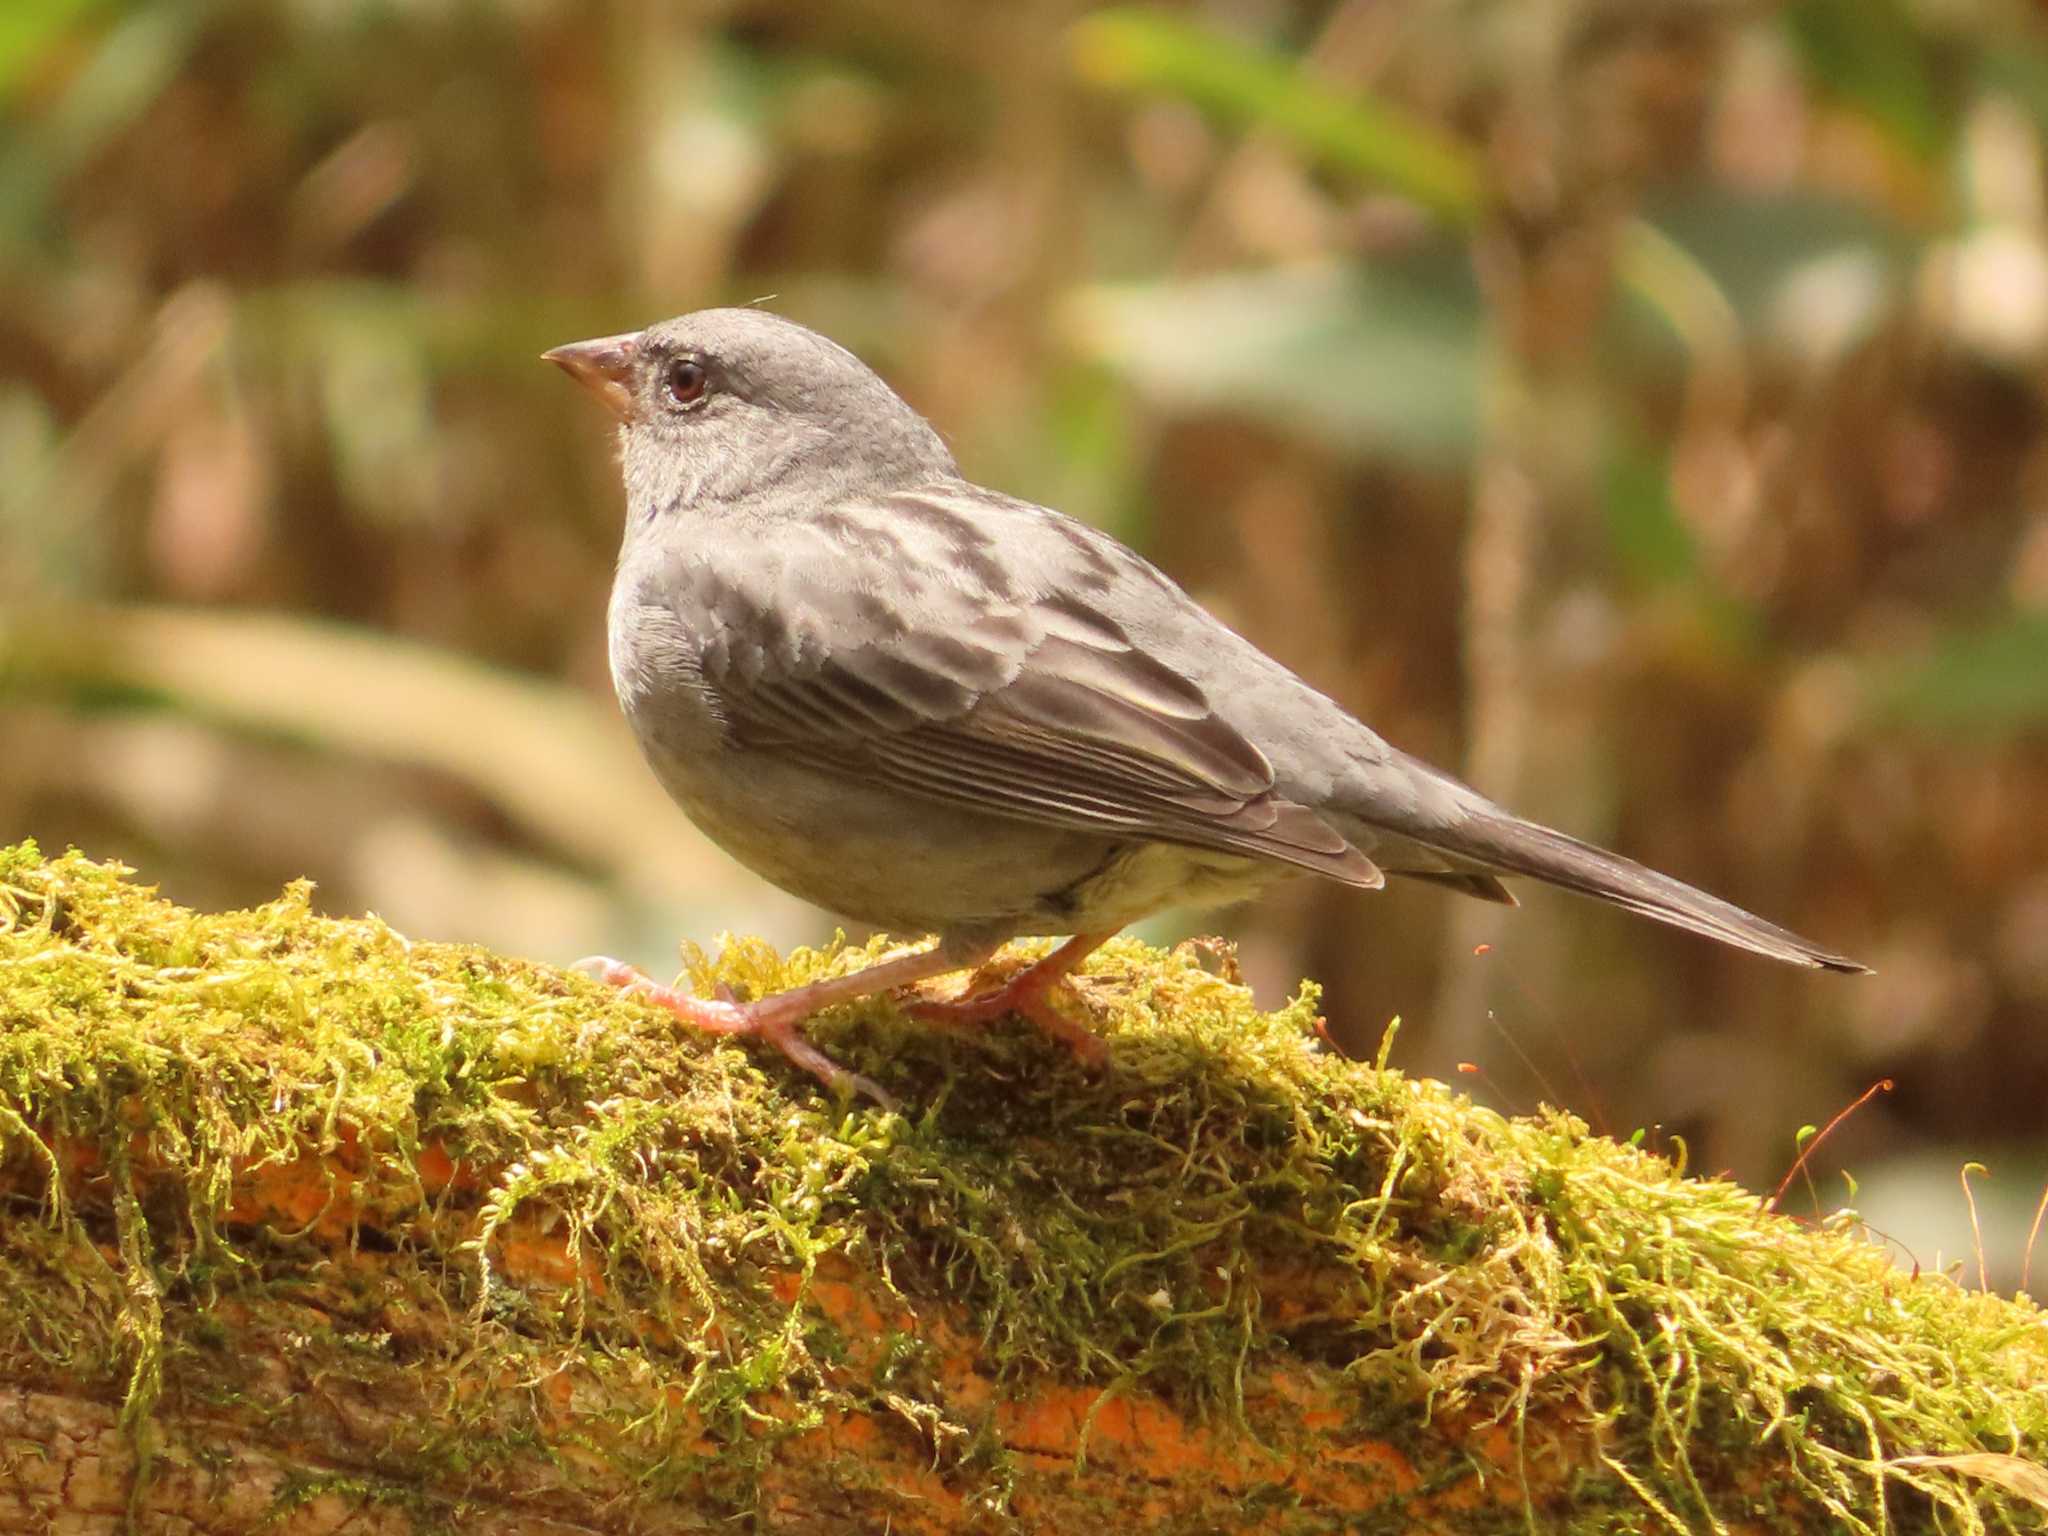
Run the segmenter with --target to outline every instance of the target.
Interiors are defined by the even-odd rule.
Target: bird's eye
[[[664,387],[671,402],[678,407],[685,407],[695,404],[705,395],[708,385],[708,375],[704,365],[692,358],[680,358],[670,363],[665,374]]]

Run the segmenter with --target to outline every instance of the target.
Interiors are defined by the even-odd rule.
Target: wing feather
[[[1326,820],[1277,793],[1272,766],[1258,747],[1219,714],[1198,684],[1141,649],[1088,587],[1114,588],[1076,563],[1137,558],[1040,508],[956,486],[875,504],[845,503],[823,516],[773,531],[738,572],[679,555],[664,584],[701,638],[701,679],[735,744],[786,755],[847,779],[887,783],[914,795],[1044,824],[1187,844],[1284,862],[1358,886],[1380,885],[1381,873]],[[1001,523],[1009,554],[1040,559],[994,560],[989,523]],[[1012,563],[1052,575],[1033,588],[1011,575]]]

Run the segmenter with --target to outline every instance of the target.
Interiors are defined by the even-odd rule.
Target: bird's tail
[[[1404,835],[1446,854],[1502,874],[1526,876],[1625,908],[1640,915],[1787,963],[1839,972],[1864,973],[1869,968],[1707,893],[1616,854],[1489,806],[1450,826],[1430,829],[1402,828]]]

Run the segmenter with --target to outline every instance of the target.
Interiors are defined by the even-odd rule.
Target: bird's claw
[[[949,1002],[913,1001],[905,1007],[906,1014],[921,1022],[950,1026],[985,1023],[1009,1014],[1021,1016],[1057,1042],[1066,1045],[1085,1066],[1100,1067],[1108,1060],[1107,1042],[1089,1028],[1067,1017],[1058,1007],[1052,995],[1055,984],[1026,970],[990,991]]]
[[[806,1039],[793,1022],[763,1020],[753,1030],[774,1045],[789,1061],[807,1071],[837,1095],[864,1096],[886,1111],[895,1112],[899,1107],[897,1101],[873,1079],[843,1067],[829,1055]]]
[[[788,1060],[808,1072],[836,1094],[865,1096],[885,1110],[896,1111],[898,1102],[874,1080],[844,1068],[802,1035],[794,1019],[765,1003],[741,1004],[728,984],[719,983],[712,998],[700,998],[660,984],[635,967],[607,956],[590,956],[576,962],[569,968],[619,990],[621,995],[634,996],[663,1007],[685,1025],[711,1033],[737,1036],[756,1035],[768,1041]]]
[[[568,969],[604,984],[629,991],[640,984],[653,985],[649,977],[632,965],[609,956],[593,955],[581,958],[571,964]]]

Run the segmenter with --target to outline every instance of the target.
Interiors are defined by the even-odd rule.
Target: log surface
[[[1215,951],[1112,944],[1081,983],[1111,1045],[1107,1068],[1089,1072],[1020,1027],[936,1033],[878,1002],[818,1021],[820,1040],[901,1097],[901,1115],[830,1102],[774,1057],[678,1034],[669,1017],[553,969],[314,914],[303,887],[256,911],[202,916],[162,903],[115,868],[0,849],[0,1530],[65,1532],[794,1532],[1907,1531],[2048,1529],[2025,1479],[2048,1438],[2048,1331],[2037,1308],[1897,1271],[1854,1229],[1805,1226],[1556,1114],[1509,1120],[1393,1070],[1335,1059],[1317,1046],[1313,992],[1261,1013]],[[746,941],[691,963],[691,984],[753,995],[871,960],[879,949],[776,954]]]

